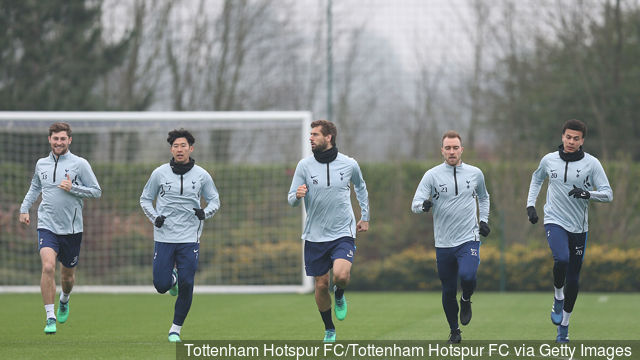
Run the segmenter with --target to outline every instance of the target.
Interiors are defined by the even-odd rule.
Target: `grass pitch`
[[[4,359],[175,359],[175,346],[167,343],[167,334],[173,318],[174,296],[154,294],[136,295],[72,294],[69,321],[57,325],[57,335],[43,334],[45,316],[40,294],[0,294],[0,307],[3,311],[0,342]],[[322,340],[324,328],[311,294],[229,295],[196,295],[182,331],[183,340]],[[364,293],[346,291],[350,313],[345,321],[334,320],[339,340],[446,340],[449,332],[442,308],[440,293]],[[462,329],[463,340],[555,340],[556,330],[549,318],[553,293],[488,293],[480,291],[473,296],[473,318],[470,324]],[[572,340],[638,340],[640,332],[640,315],[636,308],[640,301],[640,294],[614,293],[581,293],[571,319],[570,336]]]

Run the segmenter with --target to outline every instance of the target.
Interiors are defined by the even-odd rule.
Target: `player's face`
[[[324,136],[322,133],[322,126],[318,126],[311,129],[310,136],[310,140],[312,151],[323,152],[331,147],[330,139],[331,141],[331,135]]]
[[[562,141],[565,153],[573,153],[579,150],[580,146],[582,146],[584,142],[583,133],[580,131],[570,129],[566,129],[562,136]]]
[[[446,163],[451,166],[455,166],[461,164],[461,155],[463,151],[463,147],[461,145],[460,139],[456,138],[447,138],[443,139],[443,143],[441,151]]]
[[[58,156],[65,154],[68,150],[69,146],[72,142],[72,138],[68,135],[66,131],[62,131],[60,132],[55,132],[51,134],[48,138],[53,153]]]
[[[173,143],[171,147],[171,152],[176,163],[185,164],[189,162],[190,155],[193,151],[194,147],[188,143],[187,139],[183,137],[176,139]]]

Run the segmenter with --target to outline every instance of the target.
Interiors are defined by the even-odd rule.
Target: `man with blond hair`
[[[426,213],[433,207],[434,233],[438,274],[442,285],[442,304],[450,328],[449,343],[461,343],[461,334],[458,324],[458,312],[460,309],[460,324],[467,325],[472,318],[471,297],[475,289],[477,269],[480,262],[480,235],[487,237],[490,231],[488,221],[490,202],[483,174],[479,168],[463,163],[461,157],[463,149],[460,135],[454,131],[448,131],[443,135],[441,151],[445,162],[427,171],[419,184],[412,202],[412,212],[417,213]],[[456,297],[459,277],[462,290],[459,309]]]

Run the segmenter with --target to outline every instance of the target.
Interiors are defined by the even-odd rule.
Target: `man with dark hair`
[[[527,201],[527,212],[529,220],[532,224],[537,223],[538,218],[535,206],[537,197],[545,179],[549,178],[546,202],[544,209],[544,226],[548,243],[554,259],[553,275],[554,279],[554,301],[551,313],[551,320],[557,327],[556,341],[560,343],[569,343],[568,329],[569,321],[578,293],[579,275],[585,251],[588,228],[588,210],[589,200],[601,202],[610,202],[613,198],[613,193],[603,168],[598,159],[583,151],[582,147],[587,129],[582,121],[573,119],[565,122],[562,129],[562,142],[557,151],[545,155],[532,176]]]
[[[313,155],[301,160],[297,165],[288,196],[288,201],[291,206],[298,206],[303,198],[307,213],[305,227],[301,238],[305,240],[304,253],[306,275],[315,277],[315,300],[325,327],[324,342],[335,342],[336,334],[331,312],[331,299],[329,291],[329,271],[333,268],[333,275],[335,306],[335,312],[337,320],[344,320],[347,314],[347,303],[344,291],[350,281],[350,272],[356,248],[355,243],[356,232],[367,232],[369,225],[369,215],[368,192],[358,164],[355,160],[339,152],[335,144],[337,133],[335,125],[327,120],[318,120],[311,123],[310,141]],[[350,199],[350,183],[353,183],[356,196],[361,207],[361,219],[356,223]]]
[[[450,329],[449,343],[461,343],[461,334],[458,324],[458,312],[460,309],[460,324],[467,325],[472,318],[471,298],[476,286],[476,275],[480,260],[480,235],[487,237],[490,231],[488,224],[490,201],[483,174],[479,168],[463,163],[461,157],[463,150],[460,135],[454,131],[448,131],[443,135],[441,152],[445,162],[428,170],[423,176],[414,196],[411,209],[415,213],[426,213],[433,207],[434,233],[438,274],[442,285],[442,303]],[[459,277],[462,290],[459,309],[456,298]]]
[[[72,141],[71,128],[67,123],[58,122],[50,126],[48,139],[52,150],[49,156],[38,160],[30,187],[20,207],[19,222],[30,225],[29,209],[42,193],[42,201],[38,209],[38,224],[37,224],[39,252],[42,264],[41,291],[46,313],[46,325],[44,329],[45,334],[56,334],[56,322],[65,323],[69,315],[69,299],[75,280],[75,271],[79,255],[83,231],[83,198],[100,198],[101,189],[89,163],[85,159],[70,153],[69,148]],[[58,312],[54,314],[54,299],[56,290],[55,277],[56,259],[61,262],[61,283],[62,287]]]
[[[210,174],[196,163],[190,156],[194,149],[195,140],[192,134],[184,129],[170,131],[167,140],[173,157],[168,164],[162,165],[154,170],[144,188],[140,199],[140,203],[145,214],[154,225],[154,243],[153,280],[156,290],[160,293],[170,292],[173,296],[178,295],[175,306],[173,323],[169,331],[168,340],[172,342],[181,342],[180,332],[192,302],[195,272],[198,264],[199,241],[203,228],[203,220],[210,218],[218,211],[220,204],[218,192]],[[201,207],[201,197],[208,204],[203,210]],[[156,200],[155,209],[152,203]]]

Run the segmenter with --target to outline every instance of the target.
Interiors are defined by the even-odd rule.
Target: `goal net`
[[[19,207],[29,187],[37,160],[48,155],[50,148],[47,138],[49,125],[58,121],[68,122],[72,129],[71,152],[88,160],[102,189],[102,198],[84,200],[84,232],[74,291],[129,292],[152,292],[153,226],[143,213],[139,201],[142,190],[152,171],[172,158],[166,136],[171,129],[184,128],[192,132],[196,140],[192,158],[212,175],[220,196],[221,206],[217,214],[206,222],[200,242],[199,268],[196,277],[196,292],[306,292],[312,290],[312,279],[304,275],[302,242],[300,238],[304,214],[287,204],[287,194],[297,162],[311,153],[308,138],[311,114],[307,112],[0,112],[0,275],[0,292],[17,291],[39,291],[41,268],[37,247],[37,201],[31,208],[31,226],[18,223]],[[59,264],[56,283],[59,284]]]

